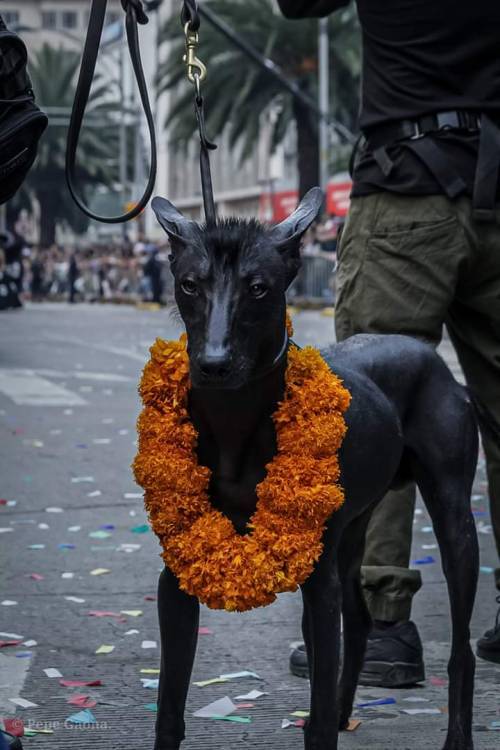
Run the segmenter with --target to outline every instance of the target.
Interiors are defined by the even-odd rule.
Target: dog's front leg
[[[341,590],[336,564],[325,555],[320,560],[314,572],[302,587],[302,592],[309,637],[308,656],[312,661],[310,670],[311,676],[311,700],[310,717],[305,730],[305,750],[337,750],[338,734],[337,701],[337,682],[339,661]]]
[[[161,663],[158,698],[158,710],[156,726],[156,739],[154,750],[178,750],[184,737],[184,712],[197,641],[199,618],[199,604],[197,599],[180,590],[176,577],[165,567],[160,576],[158,591],[158,607],[161,641]]]

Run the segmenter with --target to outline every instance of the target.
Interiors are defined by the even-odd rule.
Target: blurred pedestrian
[[[500,109],[499,0],[480,0],[458,3],[453,0],[357,0],[363,43],[363,84],[360,123],[363,135],[354,162],[352,201],[338,257],[336,327],[338,340],[360,332],[409,334],[438,345],[445,323],[459,359],[477,411],[486,458],[493,532],[500,557]],[[415,486],[389,493],[374,512],[368,530],[362,575],[365,594],[374,622],[359,683],[397,688],[424,680],[423,650],[417,629],[410,620],[412,599],[421,586],[420,571],[409,569],[415,497]],[[285,14],[291,17],[322,16],[348,5],[349,0],[277,0]],[[478,656],[500,663],[500,617],[478,642]],[[306,664],[305,651],[292,654],[292,668]],[[500,565],[495,572],[496,587],[500,592]]]
[[[7,271],[4,251],[0,249],[0,311],[23,307],[20,299],[16,282]]]
[[[162,265],[159,260],[158,255],[158,251],[156,248],[152,249],[150,245],[148,248],[150,253],[149,257],[144,266],[143,273],[149,280],[152,298],[152,301],[157,304],[161,304],[163,287],[162,278]]]
[[[73,252],[70,259],[68,269],[68,278],[67,276],[69,291],[69,302],[72,304],[76,302],[76,282],[79,276],[79,269],[78,264],[76,258],[76,254],[77,253]]]

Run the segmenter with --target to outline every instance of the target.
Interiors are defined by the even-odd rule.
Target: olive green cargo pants
[[[401,333],[438,344],[445,324],[455,348],[469,387],[482,413],[480,428],[486,457],[492,524],[499,557],[500,550],[500,204],[496,224],[481,224],[473,222],[471,200],[464,197],[452,202],[444,196],[404,196],[382,192],[370,196],[354,198],[339,248],[337,283],[336,330],[339,341],[357,333]],[[388,493],[374,513],[368,531],[362,575],[365,593],[373,618],[385,620],[404,620],[410,617],[412,597],[421,586],[420,571],[408,569],[410,555],[415,496],[415,487]],[[500,571],[495,571],[496,584],[500,590]]]

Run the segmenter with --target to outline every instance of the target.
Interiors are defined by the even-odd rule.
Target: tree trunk
[[[55,239],[57,219],[57,210],[58,198],[57,191],[50,190],[50,188],[46,188],[41,192],[36,195],[40,206],[40,246],[45,248],[49,247],[55,243]]]
[[[319,141],[318,132],[313,121],[313,116],[310,110],[295,98],[293,106],[293,110],[297,131],[297,163],[299,179],[299,199],[301,199],[309,189],[320,184],[319,165]]]

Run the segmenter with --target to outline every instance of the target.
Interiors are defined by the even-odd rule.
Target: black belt
[[[424,137],[431,134],[437,134],[447,131],[476,133],[480,135],[478,156],[473,195],[474,218],[478,221],[485,222],[495,221],[496,215],[495,207],[500,171],[500,128],[488,115],[474,112],[462,111],[447,111],[428,115],[414,119],[406,119],[387,125],[377,127],[365,135],[365,141],[386,178],[391,174],[394,164],[387,151],[391,146],[398,145],[412,151],[426,166],[449,198],[453,199],[465,191],[467,186],[447,154],[443,153],[437,141]]]

